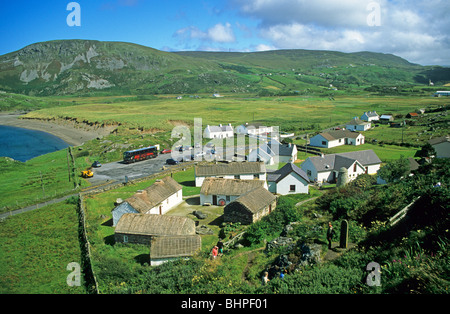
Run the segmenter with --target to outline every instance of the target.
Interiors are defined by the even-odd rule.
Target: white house
[[[260,180],[245,180],[235,179],[213,178],[206,178],[203,182],[200,193],[200,204],[204,205],[207,204],[215,205],[224,206],[235,200],[240,196],[246,193],[259,187],[267,188],[267,182]]]
[[[195,166],[195,187],[201,187],[205,178],[220,178],[231,179],[252,180],[257,179],[266,182],[266,168],[264,162],[223,162],[219,163],[202,164]]]
[[[379,119],[379,115],[375,112],[377,111],[369,111],[367,112],[363,112],[365,113],[361,116],[361,120],[366,121],[378,121]]]
[[[363,151],[359,151],[310,157],[302,164],[301,169],[305,171],[310,181],[319,182],[328,182],[332,183],[336,182],[340,168],[347,168],[349,181],[355,179],[358,175],[366,173],[372,175],[376,174],[380,167],[381,161],[377,155],[371,150],[365,150]]]
[[[363,121],[356,117],[346,124],[346,129],[352,131],[365,131],[370,129],[371,127],[371,123],[366,121]]]
[[[117,206],[112,210],[113,222],[113,226],[115,226],[124,213],[158,214],[162,215],[182,202],[182,186],[175,181],[175,180],[168,176],[160,180],[157,180],[154,184],[147,188],[138,192]]]
[[[221,124],[218,126],[213,126],[207,125],[207,126],[204,131],[204,137],[209,139],[220,138],[225,138],[234,137],[234,131],[233,127],[229,124],[224,126]]]
[[[249,153],[248,158],[249,161],[263,161],[265,164],[270,165],[280,162],[285,163],[295,162],[297,159],[297,155],[298,153],[296,145],[290,144],[282,144],[276,140],[272,139],[267,143],[261,145],[256,149],[254,149]]]
[[[266,135],[269,133],[273,132],[273,127],[271,127],[265,126],[259,123],[253,123],[251,124],[247,123],[244,125],[240,125],[236,127],[236,134],[241,134],[257,136],[262,135]]]
[[[317,147],[330,148],[343,145],[354,145],[356,146],[364,144],[365,140],[365,136],[360,133],[347,130],[334,130],[332,131],[320,133],[310,139],[310,145]]]
[[[288,194],[301,194],[299,193],[308,194],[309,192],[309,185],[310,181],[306,173],[301,169],[292,163],[288,163],[280,169],[276,171],[269,173],[267,178],[269,191],[275,194],[287,195]]]
[[[450,158],[450,138],[447,134],[447,136],[436,138],[434,138],[428,141],[436,151],[436,158]]]

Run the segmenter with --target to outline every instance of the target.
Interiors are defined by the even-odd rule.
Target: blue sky
[[[2,1],[0,5],[0,54],[11,52],[36,42],[60,39],[87,39],[107,41],[122,41],[135,43],[166,51],[194,50],[213,51],[256,51],[278,49],[336,50],[345,52],[370,51],[396,54],[412,62],[422,64],[450,65],[450,1],[446,0],[294,0],[173,0],[165,1],[143,0],[78,0],[81,10],[80,16],[81,26],[68,26],[66,19],[71,12],[66,9],[71,0],[17,1]]]

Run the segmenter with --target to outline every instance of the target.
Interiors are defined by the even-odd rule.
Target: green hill
[[[340,89],[381,85],[402,85],[427,84],[429,79],[439,84],[450,82],[450,69],[439,67],[425,67],[413,64],[395,55],[368,52],[346,53],[330,51],[296,50],[283,50],[247,53],[229,52],[184,52],[170,53],[130,43],[116,42],[104,42],[88,40],[60,40],[33,44],[17,51],[0,56],[0,90],[17,93],[40,96],[74,94],[82,95],[95,93],[122,94],[183,94],[225,92],[245,93],[249,92],[256,93],[267,92],[283,94],[326,90],[330,88],[330,84]]]

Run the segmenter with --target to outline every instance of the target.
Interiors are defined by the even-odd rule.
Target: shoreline
[[[89,130],[77,128],[73,126],[61,124],[54,122],[30,119],[20,119],[21,114],[14,114],[0,113],[0,125],[10,126],[33,130],[42,131],[53,135],[61,139],[71,146],[81,146],[84,142],[110,134],[110,130],[104,129]]]

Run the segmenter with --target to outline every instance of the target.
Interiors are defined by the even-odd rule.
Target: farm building
[[[310,139],[310,145],[317,147],[330,148],[343,145],[355,145],[355,146],[364,144],[366,138],[360,133],[347,130],[335,130],[332,131],[320,133]]]
[[[220,178],[231,179],[252,180],[256,179],[261,180],[265,182],[266,178],[266,168],[263,162],[226,162],[222,163],[216,163],[197,165],[195,168],[195,187],[201,187],[205,178]]]
[[[450,138],[447,134],[447,136],[436,138],[434,138],[428,141],[433,147],[435,149],[437,158],[450,158]]]
[[[388,114],[383,114],[381,115],[379,120],[381,124],[388,124],[393,121],[394,121],[394,119],[392,115]]]
[[[370,122],[371,121],[378,121],[379,119],[379,115],[375,112],[377,111],[369,111],[367,112],[363,112],[365,113],[361,116],[361,120]]]
[[[419,116],[419,114],[415,112],[411,112],[407,114],[406,117],[407,118],[418,118]]]
[[[198,235],[184,235],[180,236],[156,236],[151,239],[150,252],[150,262],[151,266],[156,266],[175,259],[192,257],[196,252],[200,251],[201,247],[201,237]]]
[[[186,217],[149,214],[128,214],[130,213],[122,215],[115,229],[115,239],[116,243],[130,243],[149,244],[153,236],[176,236],[195,235],[195,222],[191,219]]]
[[[152,185],[144,190],[139,191],[112,210],[113,222],[113,227],[117,224],[123,214],[128,213],[158,214],[162,215],[182,202],[182,186],[179,184],[172,178],[168,176],[160,180],[158,180]]]
[[[371,122],[365,121],[360,120],[358,117],[356,117],[346,124],[346,129],[352,131],[365,131],[370,129],[371,127]]]
[[[359,151],[310,157],[303,163],[301,167],[303,171],[305,171],[309,179],[316,182],[335,182],[338,176],[339,170],[343,167],[347,169],[349,182],[354,179],[359,175],[366,173],[371,175],[376,174],[380,167],[381,161],[377,155],[371,150],[366,150],[362,151]]]
[[[212,178],[206,178],[203,183],[200,193],[200,204],[204,205],[205,204],[219,205],[222,206],[226,205],[233,201],[240,196],[245,193],[256,188],[261,187],[267,189],[267,182],[260,180],[246,180],[234,179]]]
[[[224,209],[224,222],[239,222],[243,224],[250,224],[256,222],[266,215],[270,214],[276,207],[276,196],[265,189],[261,187],[248,191],[248,192],[240,196],[235,200],[227,205]]]
[[[253,124],[245,123],[247,124],[240,125],[236,127],[236,134],[253,135],[253,136],[266,135],[269,133],[273,132],[273,127],[270,127],[263,125],[259,123],[251,123]]]
[[[292,163],[288,163],[280,169],[276,171],[268,173],[267,177],[268,185],[268,190],[273,193],[278,194],[284,195],[291,194],[301,194],[299,193],[308,194],[309,192],[309,185],[310,181],[306,173],[301,169]]]
[[[208,139],[221,138],[227,138],[234,137],[234,130],[231,124],[225,125],[220,124],[219,126],[213,126],[207,125],[207,126],[204,131],[204,137]]]

